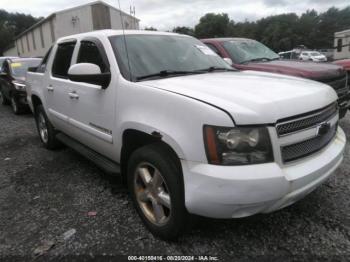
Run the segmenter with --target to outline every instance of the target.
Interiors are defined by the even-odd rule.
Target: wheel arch
[[[168,142],[164,140],[164,136],[159,132],[155,130],[151,133],[143,131],[136,129],[130,128],[123,131],[122,138],[122,145],[121,149],[120,162],[123,181],[126,181],[126,177],[127,171],[128,161],[133,152],[138,149],[145,146],[153,144],[158,144],[173,158],[174,162],[178,167],[182,174],[182,171],[180,157],[176,150]]]

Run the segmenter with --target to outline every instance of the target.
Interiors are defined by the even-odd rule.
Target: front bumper
[[[27,95],[25,91],[22,91],[16,90],[13,95],[16,101],[22,105],[27,106],[28,104],[27,99]]]
[[[217,218],[233,218],[244,217],[259,213],[268,213],[282,208],[292,204],[305,196],[312,191],[328,178],[340,164],[343,158],[343,153],[346,142],[346,138],[343,130],[339,127],[336,136],[328,146],[321,151],[311,156],[292,164],[282,166],[276,163],[271,163],[247,166],[218,166],[182,160],[185,189],[185,203],[187,210],[191,213],[208,217]]]

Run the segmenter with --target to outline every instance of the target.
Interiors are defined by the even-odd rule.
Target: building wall
[[[7,50],[2,54],[5,56],[18,56],[17,49],[17,47],[15,46]]]
[[[334,48],[335,46],[334,53],[334,58],[335,60],[340,59],[350,58],[350,30],[348,30],[344,31],[335,33]],[[341,40],[341,44],[342,46],[341,51],[338,51],[338,42],[340,38]]]
[[[61,13],[56,13],[56,21],[55,26],[56,38],[58,38],[69,35],[87,32],[92,31],[93,25],[92,26],[91,6],[82,6],[84,7],[72,9]]]
[[[112,29],[122,29],[121,16],[119,10],[111,9],[110,8],[111,24]],[[123,15],[124,29],[128,30],[133,29],[139,29],[139,23],[137,19],[132,18],[132,17],[127,15]]]
[[[3,53],[8,54],[14,54],[23,57],[33,57],[44,56],[48,50],[57,39],[64,36],[88,32],[98,29],[122,29],[121,19],[119,10],[117,10],[107,5],[98,3],[96,4],[83,6],[56,13],[48,18],[48,19],[17,39],[15,42],[15,48],[11,48]],[[124,25],[125,29],[139,29],[139,24],[136,18],[124,14],[123,17]]]

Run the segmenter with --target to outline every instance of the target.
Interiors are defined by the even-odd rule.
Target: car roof
[[[11,58],[7,59],[11,61],[9,62],[18,62],[33,61],[40,61],[43,59],[41,58]]]
[[[187,35],[176,34],[178,33],[162,32],[158,31],[138,30],[113,30],[107,29],[109,30],[100,30],[84,33],[72,35],[64,37],[58,39],[57,43],[59,43],[75,39],[79,40],[86,37],[107,37],[121,35],[161,35],[178,36],[191,37]]]
[[[225,38],[212,38],[200,39],[203,41],[217,41],[221,42],[234,41],[255,41],[257,40],[246,38],[231,37],[227,37]]]

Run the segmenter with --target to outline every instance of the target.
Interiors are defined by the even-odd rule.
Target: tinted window
[[[52,68],[52,72],[53,76],[63,78],[67,78],[68,76],[68,71],[70,66],[73,53],[76,42],[72,43],[66,43],[58,45],[58,46],[53,64]]]
[[[342,50],[342,39],[338,39],[337,44],[337,52],[341,52]]]
[[[46,54],[38,68],[37,67],[37,72],[44,73],[46,70],[47,63],[51,53],[52,47],[51,47]]]
[[[77,63],[91,63],[99,66],[101,70],[103,73],[107,71],[108,71],[106,64],[104,62],[100,52],[98,48],[95,43],[88,41],[82,41],[81,44],[78,57]]]

